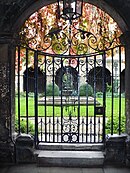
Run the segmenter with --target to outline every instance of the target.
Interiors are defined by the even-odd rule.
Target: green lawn
[[[54,110],[55,117],[56,116],[61,116],[61,108],[56,106],[55,106],[53,111],[53,106],[47,106],[46,108],[46,112],[47,112],[46,116],[52,116]],[[23,95],[20,99],[20,115],[22,116],[26,116],[26,97],[23,97]],[[33,97],[29,97],[28,104],[28,110],[29,116],[34,116],[35,114],[34,103],[34,99]],[[111,116],[112,110],[112,99],[110,98],[106,98],[106,115],[107,117]],[[118,98],[114,98],[114,106],[113,110],[114,116],[118,116],[119,114],[119,100]],[[43,106],[38,106],[38,116],[45,116],[45,107]],[[69,107],[69,114],[70,112],[73,116],[77,116],[78,112],[77,110],[77,106],[73,107]],[[86,106],[80,106],[80,116],[86,116],[87,112]],[[125,113],[125,98],[122,98],[121,106],[122,108],[121,113],[122,117]],[[94,107],[92,106],[88,106],[88,114],[89,116],[93,116],[94,114]],[[18,101],[16,96],[16,116],[18,116]],[[63,115],[63,116],[67,116],[68,115],[68,111],[64,106]],[[97,102],[98,100],[102,105],[102,98],[97,98]]]

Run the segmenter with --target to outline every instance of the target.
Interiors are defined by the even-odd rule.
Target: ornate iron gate
[[[122,62],[123,64],[122,53],[122,46],[117,47],[103,52],[88,55],[76,56],[56,56],[47,54],[39,51],[35,51],[27,48],[23,48],[19,46],[17,50],[18,55],[17,72],[16,80],[17,82],[17,101],[18,127],[18,132],[34,133],[36,145],[40,142],[77,143],[96,143],[103,142],[106,136],[105,131],[105,124],[107,120],[106,115],[106,91],[111,88],[111,111],[109,116],[111,117],[111,135],[114,131],[114,107],[116,103],[114,102],[115,94],[118,94],[118,112],[119,124],[118,132],[121,133],[122,95],[122,88],[124,88],[121,76],[121,72],[123,69]],[[25,56],[25,69],[26,73],[21,74],[21,51]],[[29,92],[30,85],[33,85],[29,81],[30,68],[33,82],[34,80],[32,93]],[[26,81],[26,87],[24,86],[25,93],[22,95],[21,93],[23,85],[22,80]],[[117,56],[115,59],[113,51],[118,50]],[[39,87],[42,88],[43,93],[39,92]],[[30,67],[30,61],[32,61],[32,65]],[[24,101],[25,107],[22,106]],[[23,122],[25,126],[23,130]]]
[[[54,142],[85,143],[89,142],[93,143],[102,142],[105,138],[105,108],[106,86],[106,82],[111,82],[111,76],[108,75],[106,79],[106,61],[105,52],[92,55],[84,56],[61,56],[57,57],[48,55],[44,53],[18,47],[18,104],[18,128],[20,134],[21,130],[22,122],[26,118],[26,132],[29,133],[30,131],[30,121],[35,127],[35,139],[36,143],[43,142]],[[20,72],[21,51],[23,51],[26,56],[26,69],[23,77],[26,82],[25,101],[25,114],[24,116],[22,110],[21,91],[21,84],[22,78]],[[33,82],[29,83],[29,69],[33,73],[32,80],[34,80],[33,86],[34,90],[34,96],[31,96],[29,90],[31,83]],[[102,97],[98,101],[97,95],[96,97],[98,83],[100,83],[102,87],[98,89],[102,93]],[[41,80],[41,72],[39,76],[39,70],[43,73],[42,81],[40,88],[43,88],[43,93],[38,93],[39,84],[39,80]],[[29,62],[32,57],[33,61],[33,66],[29,68]],[[31,115],[30,107],[33,107],[34,109],[33,115]],[[34,100],[30,103],[30,97]],[[25,90],[25,84],[24,87]]]
[[[104,121],[103,117],[105,117],[105,78],[105,54],[100,55],[96,54],[92,56],[80,57],[49,57],[45,56],[45,59],[43,64],[45,72],[46,79],[45,96],[39,100],[37,106],[44,109],[43,118],[42,116],[38,122],[39,135],[40,133],[39,139],[40,141],[49,142],[71,142],[69,143],[76,142],[103,142],[103,127]],[[96,98],[96,88],[97,80],[96,67],[102,67],[102,72],[100,78],[100,82],[102,83],[102,87],[103,97],[100,103]],[[94,76],[91,76],[93,82],[92,87],[89,83],[89,71],[94,67]],[[57,86],[59,89],[59,93],[56,93]],[[48,87],[50,87],[49,90],[50,93],[48,93]],[[60,74],[56,72],[60,70]]]

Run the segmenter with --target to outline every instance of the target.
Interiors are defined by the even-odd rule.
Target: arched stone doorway
[[[75,68],[71,67],[66,67],[62,69],[61,68],[56,71],[55,82],[61,91],[62,88],[60,88],[65,86],[61,86],[61,81],[63,77],[64,79],[64,75],[68,73],[70,74],[70,78],[72,78],[72,86],[71,86],[73,90],[73,91],[77,91],[78,89],[78,73]]]
[[[103,80],[102,82],[103,76],[102,78],[103,74],[103,68],[101,67],[96,67],[94,70],[94,68],[89,71],[88,83],[92,86],[94,87],[94,83],[93,78],[95,72],[96,80],[96,91],[98,92],[102,92],[103,90],[103,83],[102,85]],[[104,71],[106,78],[106,84],[111,85],[111,74],[109,70],[105,68],[104,70],[106,71]]]
[[[56,0],[52,0],[46,1],[39,0],[39,1],[34,3],[26,9],[25,9],[24,13],[20,15],[14,24],[12,28],[12,31],[17,32],[19,32],[25,21],[28,17],[39,9],[46,5],[51,4],[56,2]],[[122,32],[124,33],[129,30],[128,29],[127,25],[123,19],[118,12],[104,1],[100,1],[100,4],[98,0],[92,0],[94,1],[89,0],[85,0],[83,1],[94,5],[105,11],[107,13],[114,18],[115,22],[117,22],[119,27],[120,27]]]
[[[11,43],[12,38],[9,37],[9,32],[7,32],[9,29],[8,23],[5,23],[5,33],[2,33],[2,46],[0,50],[1,50],[1,59],[2,63],[1,64],[2,74],[4,74],[1,78],[1,90],[5,91],[5,88],[7,92],[2,92],[1,99],[2,97],[1,107],[2,113],[5,117],[5,119],[1,121],[1,126],[2,131],[4,134],[4,138],[1,137],[2,141],[7,139],[8,141],[8,135],[9,137],[13,135],[13,132],[11,131],[14,127],[14,99],[15,95],[14,90],[14,66],[15,62],[14,61],[15,57],[14,50],[11,45],[12,45],[12,41]],[[129,59],[130,51],[129,46],[130,44],[129,39],[130,35],[129,34],[129,30],[124,22],[127,21],[129,25],[129,23],[125,17],[124,18],[125,20],[115,12],[114,8],[110,8],[113,6],[110,6],[102,1],[102,3],[98,4],[99,1],[86,1],[88,2],[96,4],[102,9],[106,9],[105,11],[115,18],[115,20],[118,24],[122,30],[123,34],[122,38],[122,42],[124,38],[124,43],[126,46],[126,65],[127,63],[126,72],[126,100],[126,114],[127,120],[129,120],[130,119],[129,114],[130,116],[130,101],[129,103],[130,97],[129,91],[130,87],[129,79],[130,71],[130,63]],[[35,11],[42,6],[47,5],[44,3],[50,3],[53,1],[44,1],[40,0],[35,3],[27,6],[26,9],[19,10],[20,12],[24,11],[20,17],[19,18],[15,18],[16,23],[11,25],[10,30],[14,35],[19,32],[19,29],[27,18]],[[130,125],[129,121],[127,121],[127,133],[130,134]],[[10,129],[10,134],[8,134],[8,130],[6,128],[7,125],[11,130]],[[5,16],[5,19],[10,19],[8,17],[6,18]],[[5,108],[5,103],[7,103]],[[117,10],[120,11],[120,10],[121,9]],[[10,94],[10,99],[9,97]]]
[[[27,93],[31,92],[34,93],[35,91],[34,85],[35,81],[34,81],[35,79],[34,68],[30,67],[24,71],[23,76],[23,90],[29,92]],[[44,72],[41,71],[39,67],[38,69],[38,93],[44,93],[45,89],[45,76]]]

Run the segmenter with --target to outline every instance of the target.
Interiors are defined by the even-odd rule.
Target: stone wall
[[[7,162],[13,162],[14,158],[14,150],[12,141],[10,137],[9,125],[10,123],[10,100],[9,83],[9,64],[7,63],[0,63],[0,163]]]

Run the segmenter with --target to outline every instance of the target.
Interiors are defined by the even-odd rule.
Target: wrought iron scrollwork
[[[51,47],[53,53],[58,54],[65,54],[67,52],[68,48],[68,38],[67,36],[61,29],[57,28],[55,30],[55,28],[51,30],[48,34],[44,36],[43,41],[43,47],[40,48],[45,51],[46,50],[50,48]]]
[[[29,45],[30,40],[32,45],[37,45],[36,48],[36,49],[44,51],[50,50],[52,54],[61,54],[59,55],[68,54],[73,54],[80,55],[89,53],[94,51],[96,52],[109,49],[115,42],[116,44],[116,37],[112,39],[110,38],[111,33],[108,33],[107,36],[100,35],[96,36],[92,33],[81,29],[77,29],[72,25],[69,26],[61,29],[59,28],[54,28],[49,31],[45,36],[40,38],[41,39],[38,43],[36,36],[37,38],[35,31],[33,35],[33,37],[27,38],[26,39],[26,43]],[[75,30],[75,33],[72,33],[72,30]],[[68,31],[67,29],[68,27]],[[70,30],[70,34],[69,32]]]
[[[77,118],[71,117],[72,118],[69,117],[64,119],[63,120],[63,130],[62,141],[65,142],[77,142],[78,140],[78,127]]]
[[[47,19],[42,10],[36,13],[34,18],[33,14],[32,17],[28,19],[30,20],[26,22],[25,21],[25,26],[21,29],[20,36],[20,37],[22,44],[25,44],[33,49],[43,51],[47,53],[61,55],[81,55],[93,53],[101,51],[107,50],[120,44],[119,39],[119,35],[121,34],[118,27],[108,26],[110,25],[109,18],[112,22],[112,18],[108,17],[106,14],[95,7],[94,15],[92,15],[96,17],[91,19],[89,18],[86,19],[86,16],[81,17],[79,20],[74,20],[73,22],[69,21],[65,21],[62,19],[58,19],[56,13],[57,13],[57,9],[56,4],[51,5],[48,7],[44,7],[48,14],[49,14],[51,22]],[[84,8],[88,7],[94,9],[90,4],[84,4]],[[87,24],[84,24],[85,19],[86,20],[91,20],[87,22]],[[53,13],[50,12],[50,7],[52,10],[55,9]],[[102,20],[100,15],[102,14],[103,18]],[[88,26],[88,22],[90,24],[89,28]],[[100,13],[97,16],[96,13]],[[109,28],[112,27],[112,29]],[[97,20],[95,21],[92,20]]]

